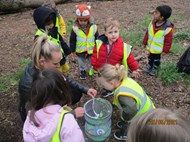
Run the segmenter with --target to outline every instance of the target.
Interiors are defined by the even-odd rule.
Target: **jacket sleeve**
[[[60,32],[61,36],[65,37],[66,35],[66,24],[62,16],[59,14],[59,20]]]
[[[172,44],[173,34],[173,29],[165,36],[164,40],[164,44],[163,51],[164,53],[168,53],[170,49]]]
[[[72,29],[70,37],[70,44],[71,52],[75,52],[76,48],[76,34]]]
[[[138,111],[136,107],[136,103],[134,99],[129,97],[123,96],[119,96],[119,102],[121,106],[123,111],[122,116],[124,119],[125,120],[129,121],[130,120],[135,116]]]
[[[96,65],[97,61],[97,51],[96,44],[93,49],[93,52],[91,60],[91,64],[93,67]],[[94,68],[94,69],[95,69],[96,68]]]
[[[61,48],[62,48],[65,54],[65,55],[69,55],[71,52],[71,50],[67,44],[63,39],[61,35],[60,34],[59,39],[61,44]]]
[[[137,62],[134,57],[132,53],[130,53],[128,59],[127,57],[127,62],[128,66],[131,71],[137,70],[139,67]]]
[[[148,30],[146,30],[143,41],[143,43],[146,47],[148,40]]]
[[[89,89],[89,87],[83,85],[74,80],[71,79],[67,77],[67,80],[69,84],[72,88],[76,88],[78,90],[82,93],[88,94],[87,93]]]

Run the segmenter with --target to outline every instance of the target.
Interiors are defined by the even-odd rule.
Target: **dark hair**
[[[64,77],[61,73],[54,69],[45,69],[41,71],[34,75],[33,80],[32,86],[30,91],[29,96],[28,108],[30,111],[30,119],[37,127],[38,125],[38,124],[35,119],[35,112],[40,109],[47,106],[49,104],[58,104],[62,106],[67,105],[65,104],[70,104],[71,100],[71,92],[69,86],[66,81]]]
[[[52,21],[54,24],[56,23],[56,14],[55,13],[51,13],[47,18],[45,22],[45,25],[49,25]],[[55,25],[54,25],[54,26],[55,26]]]
[[[133,119],[131,124],[129,128],[128,135],[128,142],[190,142],[190,122],[185,119],[179,114],[178,114],[166,109],[162,109],[158,108],[160,109],[155,109],[148,111],[145,113]]]
[[[171,16],[172,11],[171,7],[167,5],[161,5],[157,7],[156,10],[160,12],[160,16],[163,16],[165,21],[167,19]]]

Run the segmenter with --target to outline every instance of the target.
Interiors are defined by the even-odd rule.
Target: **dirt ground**
[[[13,74],[21,69],[20,62],[22,59],[26,59],[30,57],[30,52],[34,35],[37,27],[34,24],[32,16],[33,10],[27,10],[22,12],[4,15],[0,15],[0,75],[7,73]],[[99,27],[100,34],[103,33],[103,29],[102,24],[105,19],[110,16],[117,18],[121,23],[121,25],[129,31],[131,29],[141,20],[143,20],[144,15],[152,16],[148,13],[161,4],[169,4],[173,9],[173,17],[185,16],[184,20],[175,20],[174,23],[176,28],[188,28],[188,21],[190,17],[189,6],[190,8],[190,0],[125,0],[119,1],[115,1],[95,2],[89,2],[92,6],[95,22]],[[147,93],[150,94],[153,101],[157,107],[171,108],[172,109],[181,111],[185,117],[189,117],[190,110],[190,106],[184,103],[185,99],[190,96],[190,88],[188,88],[184,85],[179,83],[168,86],[163,86],[161,81],[157,78],[153,77],[141,72],[141,78],[137,80],[144,88]],[[0,92],[0,142],[18,142],[22,141],[22,125],[18,110],[18,99],[17,84],[8,91],[4,92]],[[58,5],[58,8],[67,23],[74,16],[75,6],[79,3],[69,3]],[[85,85],[98,89],[98,94],[102,93],[95,82],[94,78],[89,78],[85,81],[80,81],[78,78],[78,67],[75,63],[70,63],[71,69],[71,75],[72,77]],[[112,133],[110,137],[107,141],[112,142],[117,141],[113,138],[113,134],[117,129],[115,124],[119,119],[119,112],[114,110],[112,120]],[[143,55],[143,51],[141,47],[138,47],[133,50],[135,56]],[[179,56],[173,56],[170,54],[163,57],[175,61],[179,60]],[[88,96],[84,96],[79,106],[82,106],[89,98]],[[143,58],[139,63],[140,67],[145,66],[146,59]],[[69,38],[69,32],[68,34],[67,41]],[[107,98],[110,100],[113,98]]]

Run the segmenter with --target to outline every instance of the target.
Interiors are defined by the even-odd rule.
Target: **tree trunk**
[[[0,12],[5,12],[10,13],[8,12],[20,10],[24,8],[35,8],[41,6],[44,2],[46,0],[0,0]],[[53,0],[57,3],[62,3],[68,0]]]

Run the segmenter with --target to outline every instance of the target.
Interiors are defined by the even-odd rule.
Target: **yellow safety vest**
[[[121,95],[121,96],[125,96],[133,98],[136,102],[136,107],[138,111],[136,115],[135,116],[139,115],[143,113],[144,113],[150,109],[156,108],[155,107],[154,105],[148,96],[146,94],[142,88],[137,82],[130,78],[125,78],[120,85],[114,92],[114,103],[117,107],[121,108],[120,104],[119,103],[118,97]]]
[[[131,50],[132,46],[128,44],[124,43],[124,47],[123,45],[124,50],[122,51],[124,51],[124,55],[122,60],[122,64],[124,65],[126,70],[128,70],[128,68],[127,59],[129,55],[131,52]],[[97,55],[97,59],[99,56],[99,52],[100,48],[103,43],[101,40],[96,40]]]
[[[164,30],[160,30],[155,33],[154,32],[153,26],[152,22],[151,22],[148,27],[148,40],[147,44],[146,49],[150,51],[150,53],[157,54],[161,54],[163,50],[164,43],[164,39],[165,35],[167,35],[172,29],[173,28],[169,27]]]
[[[97,30],[97,26],[95,25],[91,25],[91,27],[90,27],[88,35],[85,34],[82,30],[77,27],[79,26],[73,26],[73,30],[76,34],[77,38],[76,47],[76,53],[80,53],[88,51],[87,52],[88,54],[92,54],[93,53],[93,49],[95,44],[95,34]]]
[[[56,131],[50,141],[51,142],[61,142],[60,133],[61,128],[63,120],[65,114],[69,112],[69,111],[63,109],[60,115],[59,121],[58,124]]]
[[[54,43],[60,46],[59,35],[59,33],[57,37],[59,37],[57,39],[52,37],[49,35],[47,36],[49,40],[53,41]],[[44,31],[43,31],[39,29],[38,29],[36,33],[35,32],[35,36],[39,36],[44,33],[46,32]],[[61,52],[64,53],[63,49],[61,47]]]

